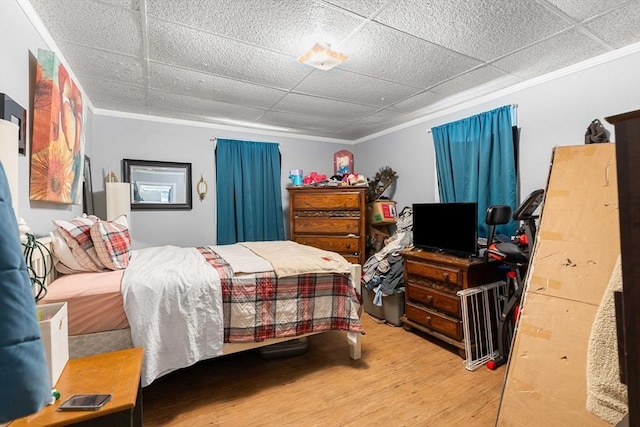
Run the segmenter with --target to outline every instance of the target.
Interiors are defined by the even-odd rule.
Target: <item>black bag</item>
[[[598,119],[594,119],[588,127],[585,136],[585,144],[601,143],[610,142],[606,130],[602,124]]]

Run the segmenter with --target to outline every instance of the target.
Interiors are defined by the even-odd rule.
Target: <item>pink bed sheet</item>
[[[49,285],[47,295],[38,302],[39,305],[66,301],[68,314],[68,332],[69,336],[123,329],[129,326],[124,309],[122,295],[120,289],[121,282],[124,270],[93,273],[82,273],[62,276],[58,278]]]

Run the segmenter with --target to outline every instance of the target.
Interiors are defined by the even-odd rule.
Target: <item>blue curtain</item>
[[[488,227],[485,222],[486,211],[489,206],[501,204],[510,205],[514,211],[517,207],[517,179],[515,150],[512,113],[513,106],[503,107],[454,122],[432,128],[432,132],[435,148],[438,183],[441,202],[478,202],[478,236],[488,237]],[[495,232],[509,236],[514,234],[518,224],[513,220],[508,224],[497,227]]]
[[[284,240],[284,232],[281,187],[281,173],[280,156],[278,144],[224,139],[218,139],[216,150],[217,233],[217,245],[248,241],[261,241]]]

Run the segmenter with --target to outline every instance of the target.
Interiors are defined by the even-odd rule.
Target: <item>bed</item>
[[[364,333],[360,321],[359,284],[360,266],[349,264],[340,255],[288,241],[275,242],[254,242],[231,245],[188,248],[165,246],[130,251],[130,259],[125,269],[60,275],[48,285],[47,295],[38,304],[67,301],[70,357],[78,357],[137,346],[145,348],[145,360],[141,382],[144,388],[163,375],[205,359],[308,336],[330,330],[346,331],[351,358],[360,359],[360,336]]]

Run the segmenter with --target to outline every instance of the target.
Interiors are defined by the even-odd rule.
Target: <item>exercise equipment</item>
[[[525,273],[534,247],[537,228],[536,221],[539,216],[535,214],[544,197],[544,189],[539,189],[530,194],[513,215],[513,219],[522,223],[517,235],[509,242],[494,242],[495,226],[508,223],[511,219],[511,207],[507,205],[494,205],[487,209],[485,220],[489,228],[488,246],[484,254],[485,261],[488,261],[489,257],[505,264],[509,268],[506,274],[507,292],[502,302],[502,309],[499,317],[497,338],[498,342],[498,353],[496,357],[486,363],[486,367],[493,370],[505,363],[508,359],[510,345],[518,315],[523,288],[522,277]]]

